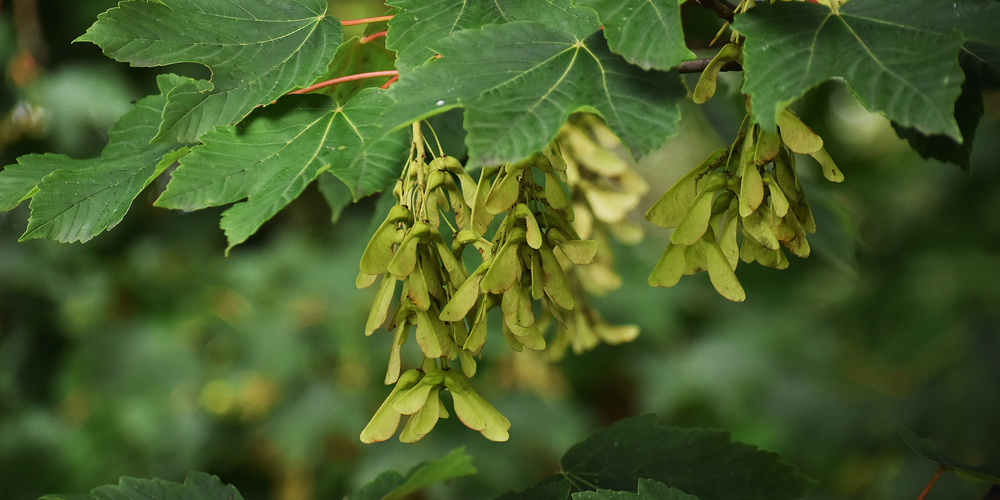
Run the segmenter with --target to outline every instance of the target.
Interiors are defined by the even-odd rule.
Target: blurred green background
[[[418,444],[361,445],[357,435],[390,389],[381,384],[391,338],[383,331],[365,339],[362,329],[374,291],[354,289],[358,259],[371,231],[374,199],[350,207],[335,226],[321,195],[313,187],[226,259],[218,209],[180,214],[150,206],[164,183],[154,183],[119,226],[84,245],[41,241],[15,242],[26,226],[27,205],[0,215],[0,499],[27,500],[53,492],[84,492],[125,475],[182,481],[188,470],[205,470],[236,486],[247,500],[338,499],[386,469],[403,470],[464,444],[481,473],[421,493],[427,498],[484,499],[532,484],[555,470],[561,453],[597,427],[637,413],[656,412],[662,424],[729,429],[737,439],[779,452],[821,484],[808,498],[914,499],[937,468],[902,445],[896,430],[905,426],[973,465],[1000,461],[1000,95],[986,95],[987,113],[977,134],[972,172],[922,159],[897,138],[886,120],[861,110],[842,83],[828,82],[799,102],[798,111],[823,137],[848,180],[839,186],[824,182],[817,169],[803,180],[819,225],[810,259],[794,259],[785,272],[742,264],[737,272],[750,298],[741,305],[717,296],[703,272],[671,289],[650,289],[645,280],[670,235],[648,224],[644,242],[614,249],[624,287],[594,302],[610,322],[640,324],[643,334],[633,343],[568,357],[555,366],[529,354],[513,355],[495,333],[482,360],[476,388],[512,421],[510,442],[493,444],[449,418]],[[130,68],[105,58],[91,44],[71,44],[114,0],[18,0],[0,3],[0,58],[6,73],[0,97],[0,156],[4,166],[26,152],[58,152],[81,158],[98,155],[111,124],[134,100],[154,91],[155,69]],[[723,75],[719,95],[707,106],[685,105],[681,135],[637,165],[652,187],[636,218],[679,176],[730,139],[743,116],[738,75]],[[980,499],[987,487],[946,474],[928,499]],[[337,1],[330,5],[341,20],[377,15],[385,10],[379,3]],[[191,76],[207,76],[205,69],[194,65],[168,68]],[[684,8],[695,21],[705,13]]]

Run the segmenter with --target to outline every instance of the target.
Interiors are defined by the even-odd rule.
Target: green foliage
[[[562,473],[576,490],[604,489],[617,490],[631,490],[639,479],[649,479],[661,482],[704,500],[768,498],[793,499],[802,497],[816,483],[797,472],[795,468],[773,453],[760,450],[753,446],[730,441],[729,433],[720,431],[656,427],[654,415],[648,415],[624,420],[591,435],[588,439],[567,451],[560,461]]]
[[[242,497],[233,485],[224,485],[217,477],[201,472],[191,472],[187,476],[183,484],[174,483],[158,479],[148,480],[122,477],[118,486],[103,486],[96,488],[88,495],[48,495],[41,498],[45,500],[189,500],[242,500]]]
[[[163,94],[145,98],[118,120],[109,132],[109,143],[97,159],[77,160],[58,154],[30,155],[20,158],[18,164],[7,167],[0,174],[0,202],[7,211],[30,197],[32,212],[27,229],[21,239],[46,238],[64,242],[87,241],[121,221],[135,197],[170,165],[188,151],[177,143],[149,145],[166,102],[163,95],[183,84],[180,79],[167,74],[157,80]]]
[[[442,458],[416,466],[405,476],[395,471],[386,471],[350,496],[348,500],[395,500],[403,498],[412,493],[423,489],[434,484],[473,474],[477,472],[471,464],[472,457],[464,453],[464,448],[457,448]]]
[[[566,452],[561,461],[562,472],[515,496],[524,499],[609,500],[616,499],[685,500],[735,498],[800,498],[813,483],[773,453],[761,451],[752,446],[731,442],[726,432],[656,427],[652,414],[623,420],[606,429],[598,431]],[[43,497],[48,500],[76,500],[114,498],[159,500],[242,499],[232,486],[224,487],[218,479],[203,473],[191,472],[183,485],[157,480],[122,479],[118,487],[106,486],[95,489],[90,496],[76,495],[56,495]],[[349,500],[397,500],[430,485],[477,473],[463,448],[457,448],[442,458],[416,466],[405,476],[393,471],[384,472],[350,496]],[[511,493],[500,496],[497,500],[512,498]],[[696,496],[685,491],[698,492]]]

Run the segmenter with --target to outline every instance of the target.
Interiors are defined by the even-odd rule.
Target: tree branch
[[[698,73],[703,72],[712,59],[710,58],[705,58],[701,59],[681,62],[676,69],[680,73]],[[724,64],[720,69],[720,71],[742,71],[743,69],[741,65],[733,60]]]
[[[693,0],[694,3],[711,10],[719,17],[730,23],[734,22],[734,8],[727,6],[719,0]]]

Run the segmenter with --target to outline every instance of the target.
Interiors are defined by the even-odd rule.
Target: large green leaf
[[[954,116],[954,107],[964,77],[957,58],[967,30],[974,37],[985,37],[984,32],[995,33],[995,25],[1000,16],[1000,4],[990,0],[966,0],[898,3],[879,0],[853,0],[842,5],[837,13],[818,3],[784,2],[772,5],[760,2],[746,13],[738,16],[733,27],[746,36],[744,92],[750,94],[755,118],[768,130],[774,130],[777,114],[811,87],[834,77],[842,77],[865,107],[880,112],[904,127],[911,127],[924,134],[944,134],[960,142],[963,137]]]
[[[903,428],[899,432],[901,438],[912,450],[944,467],[953,469],[967,476],[986,482],[1000,485],[1000,464],[984,465],[975,466],[956,459],[943,452],[940,448],[930,441],[920,438],[910,430]]]
[[[941,134],[931,135],[925,134],[911,127],[905,127],[893,121],[893,126],[900,137],[908,140],[911,146],[925,158],[933,158],[958,165],[968,171],[970,167],[970,161],[975,132],[984,113],[983,90],[1000,88],[1000,40],[995,35],[997,19],[995,4],[992,8],[994,12],[991,19],[989,4],[983,4],[981,15],[963,22],[963,34],[966,39],[959,58],[965,77],[959,97],[955,103],[954,114],[962,135],[962,142]]]
[[[174,172],[170,183],[155,204],[160,207],[192,210],[237,202],[246,198],[223,213],[222,226],[226,233],[230,248],[242,242],[282,208],[298,196],[319,174],[328,169],[348,185],[356,199],[386,188],[397,178],[405,157],[408,143],[404,132],[387,133],[376,123],[384,97],[379,89],[365,89],[344,106],[338,106],[332,98],[322,95],[294,95],[285,97],[255,114],[244,123],[218,128],[202,136],[203,144],[195,147]]]
[[[681,23],[679,2],[675,0],[574,0],[575,5],[591,7],[597,11],[611,50],[624,56],[628,61],[645,69],[653,68],[663,70],[668,70],[677,66],[681,61],[696,58],[696,55],[687,48]]]
[[[59,494],[43,496],[42,500],[243,500],[240,494],[233,485],[224,485],[217,477],[201,472],[190,472],[185,479],[184,483],[180,484],[157,479],[138,479],[126,477],[121,478],[118,486],[107,485],[96,488],[89,494],[75,494],[67,495]]]
[[[336,19],[326,14],[326,0],[234,0],[209,2],[196,0],[127,0],[99,16],[97,21],[78,41],[91,41],[100,46],[107,56],[134,66],[159,66],[182,62],[202,63],[212,70],[212,90],[202,90],[192,83],[174,88],[168,95],[163,117],[156,139],[164,141],[193,141],[215,126],[239,121],[256,106],[269,103],[296,87],[305,87],[324,71],[342,39],[342,27]]]
[[[583,38],[600,29],[601,25],[594,11],[588,8],[574,7],[569,0],[535,0],[528,2],[520,0],[393,0],[386,3],[400,8],[390,22],[387,43],[388,48],[397,51],[397,67],[402,74],[424,63],[436,53],[430,48],[438,40],[461,30],[480,28],[487,25],[518,21],[535,21]]]
[[[638,482],[638,492],[605,490],[590,491],[573,493],[573,500],[699,500],[696,496],[687,494],[682,491],[675,488],[669,487],[659,482],[641,478]]]
[[[637,154],[643,154],[658,146],[676,130],[680,115],[678,103],[687,93],[677,74],[641,70],[608,50],[604,36],[598,33],[582,39],[564,31],[533,22],[516,22],[458,32],[435,43],[432,48],[443,56],[402,76],[388,92],[397,102],[383,119],[399,126],[460,106],[466,108],[464,120],[471,166],[520,160],[548,144],[571,113],[580,110],[592,111],[601,115],[612,129]]]
[[[608,428],[600,430],[566,452],[561,460],[562,473],[580,490],[600,489],[634,491],[638,479],[651,479],[706,500],[731,500],[767,498],[771,500],[797,499],[814,485],[813,481],[798,473],[795,467],[782,460],[776,453],[761,450],[751,445],[730,441],[729,432],[711,430],[656,427],[654,415],[645,415],[619,421]]]
[[[503,18],[495,8],[492,0],[388,0],[385,5],[399,7],[398,11],[389,22],[386,46],[397,53],[396,66],[400,73],[407,72],[431,58],[435,54],[429,48],[432,43],[455,32],[466,29],[479,28],[488,24],[503,22]]]
[[[165,100],[161,94],[140,100],[132,110],[120,117],[109,131],[109,142],[99,157],[90,159],[75,159],[59,154],[33,154],[20,157],[17,164],[7,166],[0,174],[0,209],[9,210],[25,199],[31,198],[28,226],[21,239],[49,238],[65,242],[86,241],[121,221],[136,196],[169,165],[187,152],[181,143],[150,144],[150,139],[155,135]],[[173,75],[160,75],[158,82],[162,92],[191,80]]]

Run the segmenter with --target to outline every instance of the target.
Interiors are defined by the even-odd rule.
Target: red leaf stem
[[[923,500],[927,494],[943,473],[947,468],[945,465],[940,466],[935,474],[917,498],[917,500]]]
[[[387,35],[387,31],[379,31],[381,32],[374,33],[368,36],[364,37],[359,40],[359,43],[364,44],[370,42],[370,41]]]
[[[343,76],[315,84],[305,88],[290,92],[290,94],[301,94],[310,92],[322,88],[338,84],[343,82],[387,76],[398,76],[398,71],[394,70],[387,71],[380,71]]]
[[[341,21],[342,26],[350,26],[371,23],[390,20],[393,16],[382,16],[353,20]]]
[[[391,84],[398,80],[398,74],[393,76],[392,76],[388,81],[379,88],[383,89],[387,89]]]

